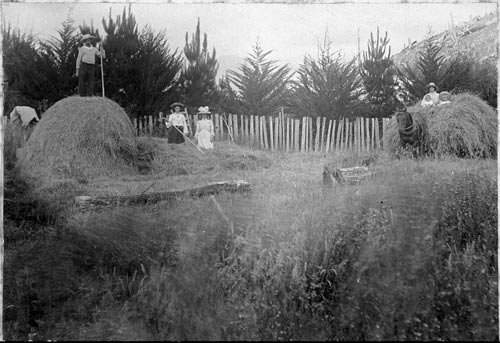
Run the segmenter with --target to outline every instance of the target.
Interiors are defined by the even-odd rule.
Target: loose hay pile
[[[427,124],[428,134],[425,142],[429,148],[429,152],[439,156],[444,154],[475,158],[483,157],[488,158],[496,157],[497,151],[497,116],[496,111],[481,99],[471,94],[465,93],[452,96],[451,103],[424,109],[419,105],[409,107],[408,111],[418,118],[419,114],[423,116]],[[386,125],[383,138],[384,148],[393,155],[397,155],[400,150],[401,145],[395,116]]]
[[[178,175],[200,175],[208,173],[217,173],[226,170],[257,170],[261,168],[267,168],[271,166],[271,160],[265,152],[259,151],[253,151],[245,147],[237,146],[227,142],[216,142],[215,147],[213,151],[204,151],[204,154],[200,153],[195,147],[188,143],[180,144],[166,144],[164,139],[143,137],[140,145],[147,146],[149,151],[154,151],[154,156],[152,164],[152,172],[157,175],[169,176]]]
[[[135,134],[130,120],[122,108],[116,103],[109,99],[101,97],[68,97],[54,104],[42,117],[26,146],[21,153],[17,164],[23,172],[33,176],[77,177],[92,178],[103,176],[113,176],[136,171],[138,150]]]

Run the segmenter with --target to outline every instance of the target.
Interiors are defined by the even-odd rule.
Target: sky
[[[209,49],[215,48],[220,65],[219,76],[228,67],[234,68],[237,59],[247,57],[257,40],[265,51],[272,50],[269,59],[287,63],[294,69],[303,61],[305,55],[317,56],[318,46],[327,34],[334,50],[340,50],[348,59],[357,53],[359,39],[361,51],[365,50],[371,33],[379,27],[382,35],[387,31],[393,54],[401,50],[408,41],[423,40],[430,30],[437,33],[448,29],[453,21],[455,25],[498,10],[496,2],[482,3],[475,2],[409,3],[386,2],[308,3],[262,3],[237,1],[221,3],[210,3],[206,0],[202,3],[172,2],[156,1],[147,3],[131,2],[126,3],[108,2],[60,2],[42,3],[30,2],[2,3],[2,21],[42,38],[55,35],[62,22],[69,16],[78,24],[93,22],[102,36],[104,30],[101,23],[103,18],[108,18],[110,10],[113,18],[122,13],[124,7],[130,3],[140,29],[149,24],[154,30],[164,30],[171,50],[184,48],[186,31],[191,36],[200,18],[201,33],[207,33]]]

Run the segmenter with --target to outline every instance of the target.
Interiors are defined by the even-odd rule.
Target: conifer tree
[[[216,58],[216,51],[214,47],[211,54],[208,50],[208,41],[206,32],[203,37],[203,42],[201,41],[200,26],[200,21],[198,17],[198,21],[195,33],[191,37],[191,41],[188,40],[188,34],[186,31],[184,52],[187,64],[180,76],[180,83],[182,95],[182,100],[188,105],[196,107],[200,106],[211,105],[217,102],[217,97],[216,76],[218,68],[218,64]]]
[[[240,113],[250,115],[271,115],[275,113],[286,103],[289,93],[288,86],[291,76],[289,65],[287,64],[278,67],[278,61],[271,60],[267,60],[268,55],[273,51],[264,52],[257,41],[252,51],[237,70],[229,70],[225,79],[221,84],[221,92],[225,97],[222,102],[222,105],[225,110],[235,113]]]
[[[391,48],[389,45],[389,40],[386,32],[384,38],[380,38],[379,29],[377,26],[377,35],[375,40],[372,32],[367,45],[367,51],[363,51],[363,58],[359,70],[367,96],[367,99],[370,104],[371,116],[380,118],[392,115],[395,105],[394,95],[397,85],[396,69],[391,58]]]
[[[431,82],[434,82],[438,87],[442,85],[443,80],[447,73],[447,67],[445,62],[445,58],[441,53],[442,48],[439,44],[436,37],[429,32],[428,36],[425,40],[423,50],[418,52],[416,66],[411,66],[407,63],[398,68],[397,71],[399,77],[414,100],[422,98],[427,92],[426,85]]]
[[[309,56],[304,57],[304,62],[299,66],[298,73],[299,79],[294,84],[293,88],[292,107],[295,112],[300,115],[317,116],[322,116],[334,119],[349,116],[353,116],[359,105],[358,99],[361,93],[361,82],[356,65],[356,60],[344,61],[340,51],[333,51],[331,42],[326,34],[323,46],[319,46],[318,57],[316,60]]]

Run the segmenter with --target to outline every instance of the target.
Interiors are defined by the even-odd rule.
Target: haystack
[[[130,120],[124,110],[116,103],[109,99],[101,97],[68,97],[58,102],[45,112],[20,156],[17,165],[22,171],[32,176],[80,177],[91,178],[102,176],[115,176],[136,171],[137,143],[133,127]]]
[[[451,103],[423,109],[420,105],[411,106],[407,110],[417,117],[424,116],[428,128],[427,143],[431,153],[438,155],[446,154],[455,156],[476,158],[481,157],[488,158],[497,156],[497,116],[496,111],[480,98],[471,94],[463,93],[452,96]],[[401,145],[395,117],[392,117],[384,131],[384,148],[394,156],[399,150]]]

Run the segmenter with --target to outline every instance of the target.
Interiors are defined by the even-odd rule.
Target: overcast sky
[[[457,24],[488,13],[497,11],[497,2],[483,3],[474,2],[446,3],[396,3],[392,2],[295,4],[289,3],[190,3],[167,3],[158,1],[151,3],[132,2],[132,10],[140,29],[149,23],[155,30],[164,29],[171,48],[183,48],[185,43],[185,34],[194,32],[198,18],[200,18],[202,33],[207,33],[209,49],[215,48],[218,56],[221,60],[228,56],[245,57],[251,50],[257,38],[264,50],[274,50],[269,58],[289,63],[293,68],[301,63],[305,54],[317,55],[318,40],[322,41],[326,30],[335,50],[341,50],[348,57],[352,57],[358,50],[358,31],[360,36],[361,50],[365,50],[371,32],[375,32],[378,25],[382,33],[388,31],[393,53],[399,52],[408,41],[423,39],[428,31],[440,32],[447,29],[452,21]],[[54,34],[68,15],[74,19],[77,25],[84,21],[88,24],[92,21],[102,35],[104,31],[101,22],[103,17],[108,17],[111,8],[113,19],[124,10],[125,3],[74,2],[51,3],[2,3],[2,21],[8,22],[26,32],[30,32],[39,37],[44,38]]]

